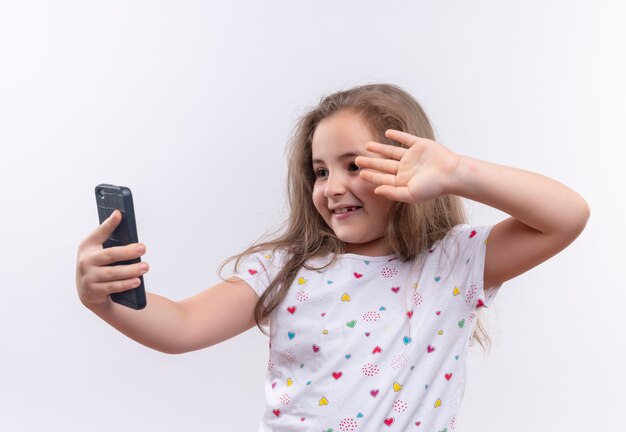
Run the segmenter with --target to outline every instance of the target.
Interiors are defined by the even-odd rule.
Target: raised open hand
[[[382,195],[392,200],[413,203],[428,201],[452,192],[454,183],[454,175],[462,157],[444,146],[432,140],[415,136],[404,132],[389,129],[384,133],[387,138],[408,146],[405,148],[371,141],[366,144],[367,150],[380,154],[383,158],[375,158],[363,156],[358,156],[355,160],[356,165],[363,169],[359,174],[362,179],[378,185],[375,190],[376,195]]]

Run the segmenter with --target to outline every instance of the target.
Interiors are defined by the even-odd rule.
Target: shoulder
[[[454,262],[458,265],[461,261],[466,264],[470,257],[479,256],[483,256],[486,250],[486,242],[493,225],[479,225],[463,223],[455,226],[448,231],[442,239],[434,242],[427,255],[431,256],[435,260],[443,259]]]
[[[255,276],[259,273],[278,269],[283,265],[288,253],[288,251],[284,248],[276,248],[274,249],[269,248],[258,250],[241,255],[240,259],[236,266],[236,272]]]
[[[493,227],[493,225],[474,225],[465,223],[463,224],[459,224],[450,229],[442,239],[434,243],[436,244],[441,243],[445,248],[454,247],[462,247],[471,244],[480,244],[482,239],[489,235],[489,233]]]

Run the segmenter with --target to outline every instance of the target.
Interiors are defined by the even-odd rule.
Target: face
[[[375,153],[365,150],[366,141],[375,141],[374,137],[359,115],[348,111],[341,111],[321,121],[315,130],[312,141],[312,151],[313,169],[316,176],[312,199],[317,210],[338,238],[347,243],[347,252],[369,256],[383,256],[393,253],[387,244],[385,234],[393,201],[374,194],[375,185],[360,178],[359,169],[354,162],[356,156],[381,157]]]

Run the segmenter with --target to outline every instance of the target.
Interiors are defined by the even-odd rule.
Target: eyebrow
[[[338,157],[339,160],[344,160],[342,159],[350,158],[355,156],[359,156],[359,154],[353,152],[349,152],[343,154]],[[319,163],[323,163],[324,161],[320,159],[315,159],[311,162],[314,164]]]

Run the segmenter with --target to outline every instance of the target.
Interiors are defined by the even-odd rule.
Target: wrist
[[[453,164],[452,174],[450,176],[450,183],[448,189],[450,194],[459,196],[463,196],[463,192],[465,183],[465,179],[467,178],[467,171],[471,169],[471,158],[463,155],[457,154],[456,160]]]
[[[99,315],[103,312],[111,307],[111,301],[109,297],[104,301],[98,302],[90,302],[86,300],[82,299],[81,298],[81,303],[88,309],[95,313],[95,314]]]

